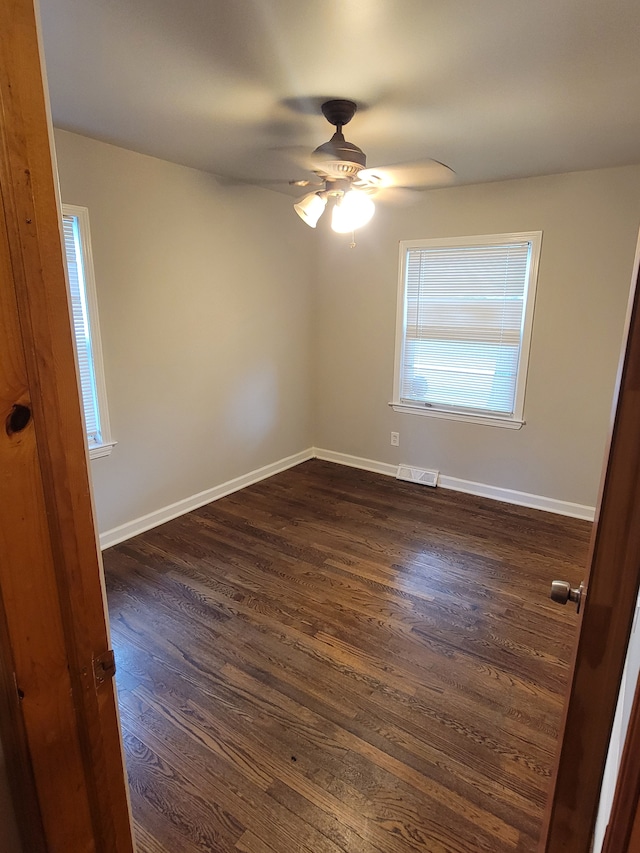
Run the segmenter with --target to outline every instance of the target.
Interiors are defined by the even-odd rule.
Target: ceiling
[[[272,188],[301,194],[285,182],[309,175],[294,162],[298,145],[309,151],[329,138],[333,130],[319,112],[319,103],[330,96],[356,100],[360,109],[345,131],[346,137],[366,151],[369,167],[434,158],[452,167],[460,184],[640,163],[640,1],[632,0],[334,0],[41,0],[42,31],[54,122],[58,127],[245,182],[273,181]]]

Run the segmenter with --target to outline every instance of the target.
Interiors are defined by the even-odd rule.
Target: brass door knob
[[[553,580],[551,586],[551,591],[550,596],[553,601],[565,605],[570,601],[576,603],[576,609],[579,614],[582,600],[584,593],[584,583],[580,584],[579,588],[572,588],[568,581]]]

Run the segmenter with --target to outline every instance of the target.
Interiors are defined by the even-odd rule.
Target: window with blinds
[[[517,427],[522,425],[524,395],[541,233],[493,235],[465,239],[409,241],[401,242],[401,270],[399,296],[394,408],[405,410]]]
[[[94,457],[108,454],[114,445],[110,438],[99,336],[97,308],[89,234],[88,210],[63,204],[63,224],[64,246],[67,267],[74,336],[75,340],[85,424],[90,455]]]

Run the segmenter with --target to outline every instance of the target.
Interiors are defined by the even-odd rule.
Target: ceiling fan
[[[369,222],[376,210],[372,197],[381,194],[448,183],[453,177],[453,170],[436,160],[426,160],[415,163],[400,164],[376,168],[367,168],[366,156],[362,149],[345,139],[342,129],[353,117],[358,109],[355,102],[343,99],[333,99],[323,103],[321,107],[323,115],[336,129],[331,139],[315,149],[307,162],[308,168],[315,173],[317,179],[291,181],[290,185],[303,187],[312,186],[320,188],[308,193],[294,204],[294,209],[307,225],[315,228],[328,203],[332,205],[331,227],[336,233],[351,233]]]

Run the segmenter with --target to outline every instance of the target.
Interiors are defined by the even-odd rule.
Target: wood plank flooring
[[[576,612],[550,603],[547,590],[553,577],[579,582],[586,559],[591,524],[313,460],[209,505],[104,552],[122,723],[139,853],[503,853],[536,851],[576,626]]]

